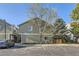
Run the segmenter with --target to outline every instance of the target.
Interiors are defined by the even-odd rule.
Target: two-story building
[[[38,43],[45,42],[45,39],[40,39],[43,38],[46,36],[48,36],[52,35],[52,31],[53,25],[49,24],[45,21],[40,19],[41,18],[33,18],[19,25],[19,28],[18,32],[21,36],[21,43]],[[40,33],[41,30],[42,33]],[[45,28],[45,26],[46,26],[46,27]],[[41,28],[41,29],[40,30],[40,28]],[[44,30],[44,31],[43,32],[43,30]],[[41,38],[41,36],[42,36],[42,37]]]
[[[14,29],[13,25],[10,24],[4,20],[0,19],[0,40],[5,40],[6,38],[6,40],[10,39],[10,34],[12,34]]]

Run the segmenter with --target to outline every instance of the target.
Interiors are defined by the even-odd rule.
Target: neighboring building
[[[72,29],[71,25],[70,24],[72,23],[68,23],[67,25],[66,23],[66,26],[68,30]]]
[[[0,19],[0,40],[5,40],[5,36],[7,41],[10,37],[10,34],[12,34],[14,29],[13,30],[13,26],[4,20]]]
[[[18,33],[21,34],[21,43],[40,43],[42,41],[42,42],[46,40],[41,40],[40,39],[40,35],[41,37],[40,33],[39,26],[41,27],[41,32],[44,28],[45,24],[47,24],[47,26],[44,31],[42,35],[43,35],[42,39],[43,38],[47,35],[47,36],[53,33],[52,32],[53,25],[49,24],[45,21],[38,18],[34,18],[32,19],[31,19],[19,25],[19,28]],[[38,25],[38,23],[39,23],[39,24]]]
[[[70,24],[69,22],[66,26],[67,28],[67,32],[65,34],[69,36],[71,40],[75,41],[79,42],[78,38],[78,36],[74,35],[70,30],[74,28],[72,27],[71,26],[72,23],[73,27],[75,23],[76,25],[78,23],[79,24],[78,22],[71,22]],[[78,41],[77,41],[77,40],[78,40]]]

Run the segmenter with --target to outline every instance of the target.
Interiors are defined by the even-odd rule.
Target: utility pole
[[[5,35],[5,41],[6,39],[6,20],[4,20],[4,24],[5,30],[4,29]]]

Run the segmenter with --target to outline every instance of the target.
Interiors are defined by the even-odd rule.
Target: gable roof
[[[37,20],[44,23],[49,23],[47,22],[46,21],[41,19],[37,17],[35,18],[33,18],[20,24],[18,26],[24,25],[25,24],[33,20]],[[52,25],[51,23],[50,25]]]
[[[9,26],[6,28],[18,29],[18,27],[16,27],[16,26],[9,23],[5,20],[1,19],[0,18],[0,22],[4,24],[6,23],[6,26]]]
[[[0,19],[0,22],[4,23],[4,21],[7,25],[12,26],[11,24],[6,21],[2,19]]]

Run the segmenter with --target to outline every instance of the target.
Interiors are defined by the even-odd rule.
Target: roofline
[[[33,19],[37,19],[35,18],[39,19],[41,18],[36,17],[34,18],[30,18],[30,20],[28,20],[16,26],[20,26],[28,22]],[[43,19],[43,21],[44,21],[44,20]],[[46,22],[46,21],[45,20],[45,22]]]
[[[26,21],[16,26],[20,26],[28,22],[29,20]]]
[[[19,27],[24,24],[33,19],[37,19],[35,18],[39,19],[41,18],[35,17],[34,18],[30,18],[30,20],[28,20],[16,26],[20,26]],[[40,19],[43,21],[49,24],[49,23],[44,20]],[[59,19],[63,19],[61,18],[56,18]],[[52,25],[51,23],[50,25]]]
[[[0,21],[4,22],[5,20],[6,24],[7,24],[11,26],[13,26],[4,19],[0,19]]]

